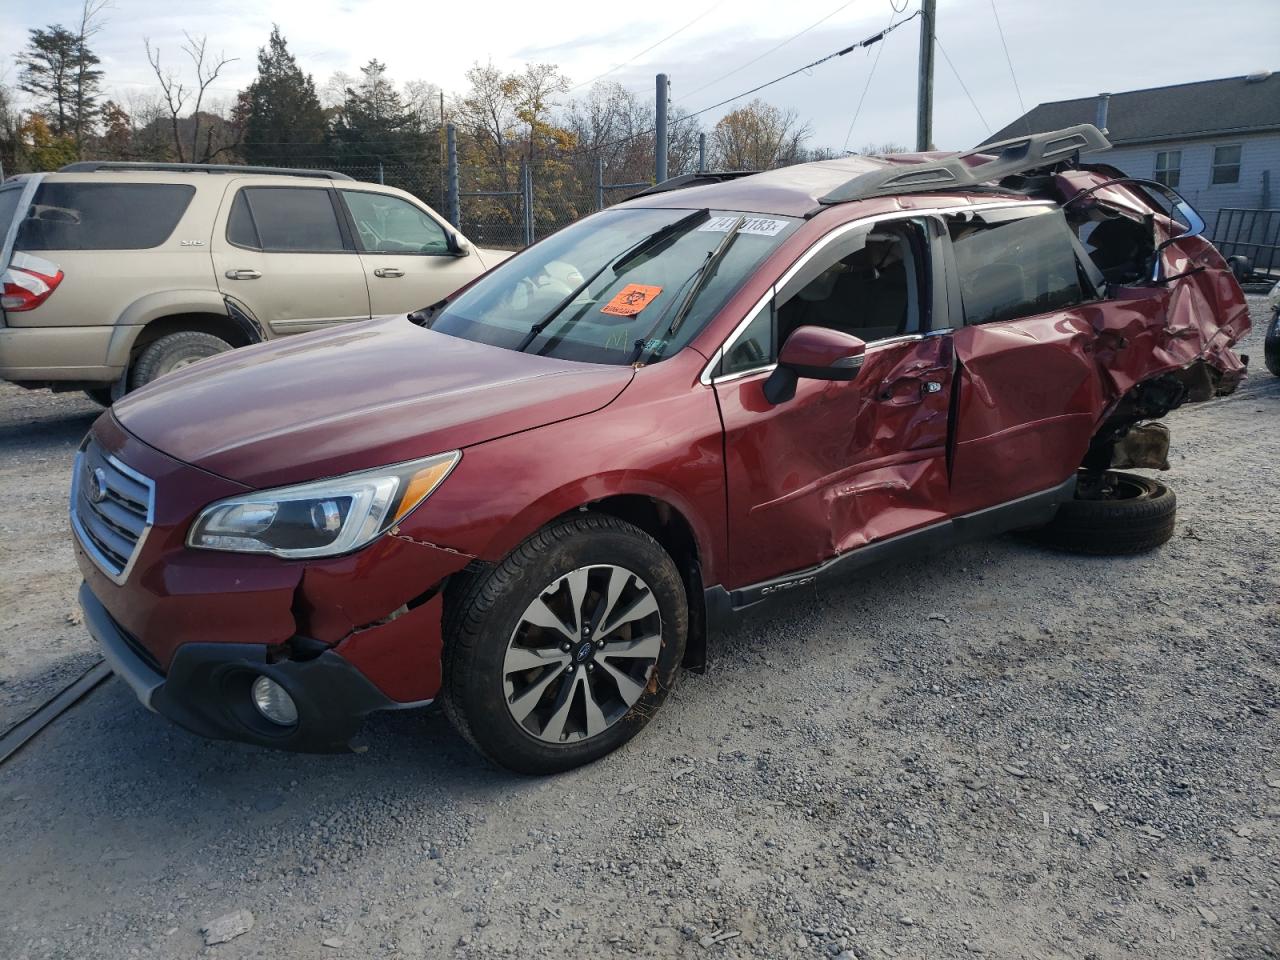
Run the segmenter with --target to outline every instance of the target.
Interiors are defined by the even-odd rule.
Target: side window
[[[270,252],[343,252],[347,251],[329,189],[320,188],[291,187],[245,187],[236,198],[228,219],[227,238],[229,242]]]
[[[378,193],[348,190],[341,190],[342,195],[355,224],[361,250],[368,252],[399,254],[445,254],[449,252],[446,234],[443,228],[426,213],[400,198]]]
[[[21,251],[126,250],[156,248],[170,237],[194,196],[195,187],[180,184],[44,181],[37,190],[20,224],[14,248]]]
[[[926,327],[922,319],[922,305],[927,303],[928,249],[923,221],[909,220],[875,224],[869,228],[854,231],[820,251],[783,289],[778,296],[776,343],[780,346],[797,327],[808,325],[827,327],[854,335],[868,343],[922,331]]]
[[[1242,150],[1241,145],[1215,146],[1212,160],[1211,185],[1235,184],[1239,182]]]
[[[1060,209],[1048,213],[990,223],[977,219],[950,219],[949,228],[959,275],[965,323],[973,324],[997,322],[1041,314],[1085,301],[1072,235]]]
[[[776,346],[773,339],[775,322],[774,301],[770,298],[735,341],[723,358],[719,374],[728,375],[760,367],[771,363],[776,355]]]

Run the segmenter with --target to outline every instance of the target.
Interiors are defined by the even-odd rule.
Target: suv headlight
[[[193,548],[246,553],[266,553],[290,559],[332,556],[349,552],[367,545],[418,506],[444,480],[462,456],[458,450],[424,459],[289,487],[266,490],[218,501],[203,510],[191,527],[186,543]]]

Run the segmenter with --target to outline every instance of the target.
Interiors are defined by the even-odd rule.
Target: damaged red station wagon
[[[459,731],[488,758],[521,772],[561,771],[615,750],[653,717],[683,665],[698,668],[719,625],[781,591],[971,537],[1036,527],[1042,540],[1077,550],[1124,553],[1162,544],[1172,533],[1174,494],[1152,479],[1112,468],[1162,466],[1169,434],[1150,422],[1184,403],[1232,391],[1245,371],[1231,347],[1249,328],[1243,293],[1194,214],[1169,188],[1078,159],[1108,142],[1089,125],[952,154],[852,157],[755,174],[701,174],[673,179],[544,239],[445,301],[424,310],[227,353],[174,373],[126,398],[97,422],[78,455],[70,503],[87,623],[113,667],[148,707],[200,734],[298,750],[340,749],[371,711],[418,707],[439,699]]]

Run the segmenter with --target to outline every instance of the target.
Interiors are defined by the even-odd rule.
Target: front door
[[[430,305],[446,297],[483,270],[477,255],[457,256],[450,249],[445,228],[425,211],[405,199],[384,193],[347,188],[338,191],[349,212],[367,279],[373,315],[405,313]]]
[[[337,207],[336,193],[324,187],[288,186],[242,186],[223,201],[228,211],[224,228],[215,230],[211,246],[219,291],[247,308],[273,335],[297,333],[370,317],[369,295],[363,267]]]
[[[950,334],[930,329],[935,288],[934,223],[913,217],[840,230],[830,236],[817,253],[793,269],[740,333],[727,344],[714,383],[724,428],[730,560],[728,586],[739,587],[812,566],[860,546],[945,519],[948,514],[947,436],[954,360]],[[829,326],[857,336],[868,343],[862,371],[851,383],[800,379],[794,398],[773,406],[765,399],[763,389],[779,346],[793,329],[806,325]]]

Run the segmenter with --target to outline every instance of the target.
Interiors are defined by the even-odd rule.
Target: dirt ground
[[[1280,956],[1280,518],[1273,496],[1280,459],[1280,382],[1262,369],[1259,332],[1246,345],[1256,371],[1234,397],[1176,411],[1170,481],[1181,504],[1176,539],[1153,555],[1117,559],[1062,556],[1007,537],[936,555],[838,587],[793,594],[722,640],[706,675],[688,675],[645,734],[597,765],[548,780],[514,777],[478,761],[437,713],[380,717],[369,722],[358,753],[313,758],[195,739],[142,709],[119,680],[109,680],[0,769],[0,958],[18,958],[706,957],[817,958],[1256,958]],[[73,449],[97,411],[87,400],[0,388],[0,729],[6,728],[93,661],[78,615],[64,504]],[[205,947],[201,927],[237,909],[253,913],[253,928],[222,946]]]

